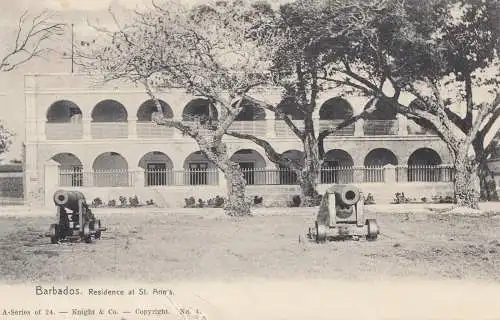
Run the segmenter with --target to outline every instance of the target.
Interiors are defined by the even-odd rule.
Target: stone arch
[[[283,99],[277,106],[277,109],[289,116],[292,120],[304,120],[305,116],[299,105],[294,98],[290,97]],[[275,115],[275,119],[280,119],[280,117],[276,112]]]
[[[395,154],[391,151],[387,149],[383,148],[378,148],[370,151],[366,156],[364,160],[364,182],[385,182],[385,171],[383,167],[389,164],[394,165],[394,166],[398,165],[398,160]]]
[[[146,186],[163,185],[169,185],[173,184],[174,180],[173,169],[173,163],[171,159],[164,153],[159,151],[151,151],[142,156],[139,161],[138,166],[144,170],[145,174],[144,178],[145,180],[144,182]]]
[[[59,153],[51,157],[51,159],[59,163],[59,186],[71,186],[76,187],[83,186],[83,166],[81,160],[77,156],[72,153],[66,152],[68,153]]]
[[[339,149],[332,149],[325,154],[323,163],[321,171],[321,183],[352,183],[354,174],[353,175],[353,170],[354,162],[352,156],[347,152],[343,150]]]
[[[50,105],[47,111],[46,116],[48,123],[81,123],[82,117],[82,112],[77,104],[69,100],[59,100]]]
[[[218,119],[218,114],[217,110],[214,105],[210,103],[208,99],[199,98],[190,101],[183,109],[182,117],[183,121],[194,121],[198,119],[203,120],[207,120],[209,119],[214,120]]]
[[[153,99],[149,99],[141,104],[137,112],[137,122],[148,122],[152,121],[152,117],[153,113],[157,112],[157,108]],[[163,113],[164,117],[169,119],[173,118],[173,111],[170,105],[164,101],[159,99],[158,101],[161,106]]]
[[[108,100],[103,100],[96,104],[92,110],[91,117],[93,122],[127,122],[128,114],[126,109],[120,102],[110,99],[106,99]]]
[[[94,181],[94,186],[99,187],[122,187],[130,185],[129,181],[128,162],[121,154],[114,152],[105,152],[96,157],[92,166],[94,173],[93,179]]]
[[[329,99],[322,104],[319,111],[319,116],[320,120],[344,120],[350,118],[353,114],[353,109],[348,101],[340,97],[336,97]]]
[[[239,164],[242,171],[245,179],[248,185],[261,184],[265,184],[265,172],[266,162],[263,156],[257,151],[253,149],[240,149],[231,156],[230,160]]]
[[[409,182],[419,181],[424,182],[434,182],[439,181],[441,176],[441,172],[444,168],[437,167],[442,164],[442,160],[438,153],[434,150],[430,148],[421,148],[414,151],[410,156],[408,160],[408,171],[407,173]]]
[[[391,106],[381,101],[378,101],[375,110],[372,112],[367,114],[365,118],[367,120],[396,120],[397,111]]]
[[[265,109],[248,100],[244,100],[242,103],[242,109],[237,116],[236,115],[235,121],[262,121],[266,119],[266,116]]]
[[[297,174],[288,167],[287,166],[279,165],[279,184],[288,185],[297,184],[298,180]],[[283,152],[283,156],[285,156],[290,159],[299,162],[303,166],[305,161],[305,156],[303,152],[295,149],[287,150],[287,151]]]
[[[209,160],[201,151],[196,151],[187,156],[185,160],[183,166],[185,171],[184,180],[184,185],[212,185],[218,183],[218,174],[216,165]]]

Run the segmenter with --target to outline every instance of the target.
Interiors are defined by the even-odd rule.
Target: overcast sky
[[[87,20],[101,25],[111,23],[111,17],[108,11],[109,6],[117,13],[124,9],[144,8],[152,0],[16,0],[12,1],[0,0],[0,23],[3,31],[0,35],[0,57],[4,56],[5,49],[12,45],[18,20],[22,13],[26,10],[33,15],[45,9],[53,11],[55,20],[66,23],[75,25],[75,41],[84,37],[89,31]],[[24,140],[24,90],[23,77],[25,73],[57,73],[71,71],[71,64],[69,60],[61,59],[59,55],[57,58],[45,59],[36,59],[26,64],[14,72],[0,74],[0,120],[4,121],[8,127],[14,130],[16,134],[16,138],[10,152],[6,154],[0,155],[0,159],[5,158],[9,159],[20,158],[22,144]],[[68,28],[67,36],[56,44],[57,49],[68,53],[71,51],[70,28]],[[177,0],[183,4],[206,3],[206,0]],[[289,1],[287,0],[269,1],[275,4]],[[500,127],[500,121],[498,121],[497,129]]]

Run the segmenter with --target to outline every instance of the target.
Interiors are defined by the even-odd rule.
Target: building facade
[[[160,206],[183,206],[184,198],[191,197],[206,199],[227,193],[223,174],[199,152],[196,142],[173,128],[153,125],[151,118],[155,106],[143,89],[120,83],[99,85],[86,76],[78,74],[38,74],[25,76],[26,126],[25,159],[25,180],[26,200],[31,204],[52,206],[52,193],[59,188],[82,190],[90,201],[98,197],[104,202],[124,197],[138,196],[140,203],[150,199]],[[369,117],[331,135],[325,141],[325,164],[318,181],[321,191],[330,183],[355,183],[366,193],[372,193],[377,201],[389,203],[395,192],[402,192],[411,197],[428,197],[448,193],[451,189],[450,157],[446,147],[439,138],[409,120],[382,109]],[[253,142],[229,137],[224,137],[233,160],[239,163],[247,180],[249,196],[263,196],[264,203],[271,204],[290,200],[299,190],[293,173],[270,162],[261,148]],[[232,126],[232,130],[255,135],[270,142],[278,152],[282,152],[299,161],[303,161],[301,143],[282,120],[275,118],[275,113],[247,104]],[[337,90],[322,91],[314,118],[316,132],[341,122],[352,115],[361,112],[368,98],[355,96],[341,98]],[[189,122],[202,117],[217,117],[221,111],[210,107],[205,99],[192,96],[180,89],[171,89],[158,93],[165,117]],[[303,119],[291,103],[282,100],[279,90],[263,89],[257,95],[275,105],[281,104],[299,128]]]

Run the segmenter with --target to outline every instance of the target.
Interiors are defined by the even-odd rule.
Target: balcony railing
[[[217,169],[208,169],[204,170],[107,170],[88,172],[80,172],[59,170],[59,186],[86,187],[132,187],[147,186],[151,187],[158,186],[194,186],[219,185],[221,177]],[[322,184],[347,183],[390,183],[423,182],[432,183],[453,181],[454,175],[454,168],[449,165],[439,165],[435,166],[400,166],[344,167],[322,168],[318,182]],[[299,181],[297,173],[286,168],[277,169],[261,168],[241,170],[248,185],[297,185]]]
[[[231,124],[230,129],[230,130],[235,131],[239,133],[245,134],[249,134],[257,136],[266,136],[267,132],[267,121],[259,120],[255,121],[235,121]]]
[[[167,137],[165,138],[172,137],[174,134],[175,128],[159,125],[155,125],[154,123],[150,122],[137,122],[137,136],[140,137],[146,138],[151,137],[151,138],[158,137]]]
[[[91,125],[91,132],[92,138],[97,139],[123,138],[128,138],[128,122],[92,122]]]
[[[245,134],[249,134],[261,137],[273,136],[273,130],[276,137],[281,138],[291,138],[295,137],[292,131],[283,120],[262,120],[260,121],[236,121],[231,125],[230,130]],[[46,123],[45,128],[46,139],[51,140],[70,140],[81,139],[83,136],[85,124],[77,123]],[[91,135],[93,139],[101,139],[124,138],[128,137],[130,128],[128,122],[91,122],[90,127]],[[400,134],[398,120],[364,120],[362,131],[355,135],[375,136],[394,135]],[[136,127],[137,137],[142,138],[152,138],[173,137],[177,129],[171,127],[155,125],[151,122],[137,122]],[[425,129],[414,123],[408,123],[407,127],[409,135],[435,135],[434,131]],[[315,124],[319,124],[319,132],[329,128],[334,128],[343,122],[343,120],[320,120]],[[355,123],[331,133],[331,136],[354,136],[355,134]],[[207,135],[212,132],[206,127],[198,125],[194,122],[183,122],[189,126],[198,126],[203,135]],[[301,120],[293,120],[294,124],[302,131],[305,123]],[[269,127],[269,121],[273,121],[273,127]]]
[[[368,136],[389,135],[398,135],[398,120],[365,120],[363,127],[364,134]]]
[[[294,137],[295,135],[290,127],[282,120],[275,120],[274,123],[274,128],[276,137],[284,138],[285,137]],[[294,124],[299,130],[303,130],[304,128],[304,121],[302,120],[291,120]]]
[[[433,130],[424,128],[417,124],[411,121],[408,121],[408,127],[407,125],[408,134],[411,135],[434,135],[436,134]]]
[[[335,128],[343,122],[345,121],[343,120],[320,120],[319,123],[319,128],[320,132],[326,130],[330,128]],[[337,130],[330,135],[334,136],[353,136],[354,134],[355,127],[354,123],[352,124],[347,126],[341,129]]]
[[[45,125],[45,134],[47,139],[52,140],[68,140],[81,139],[83,135],[83,125],[80,123],[53,123],[47,122]]]

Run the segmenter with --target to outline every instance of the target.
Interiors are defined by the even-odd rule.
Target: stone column
[[[408,119],[404,116],[400,114],[397,114],[398,128],[398,135],[407,136],[408,134]]]
[[[354,126],[354,136],[359,137],[364,136],[364,127],[363,129],[364,123],[364,119],[360,119],[354,123],[355,128]]]
[[[128,120],[128,138],[131,139],[137,139],[137,119],[138,118],[134,117]]]
[[[388,164],[384,166],[384,182],[391,184],[395,184],[397,180],[396,175],[396,168],[395,166],[391,164]]]
[[[59,184],[59,168],[60,164],[53,160],[48,160],[44,165],[44,202],[46,207],[52,207],[53,204],[52,199],[54,193],[57,189]]]
[[[84,117],[82,118],[83,134],[83,138],[84,140],[88,140],[92,139],[91,130],[91,118],[89,117]]]

